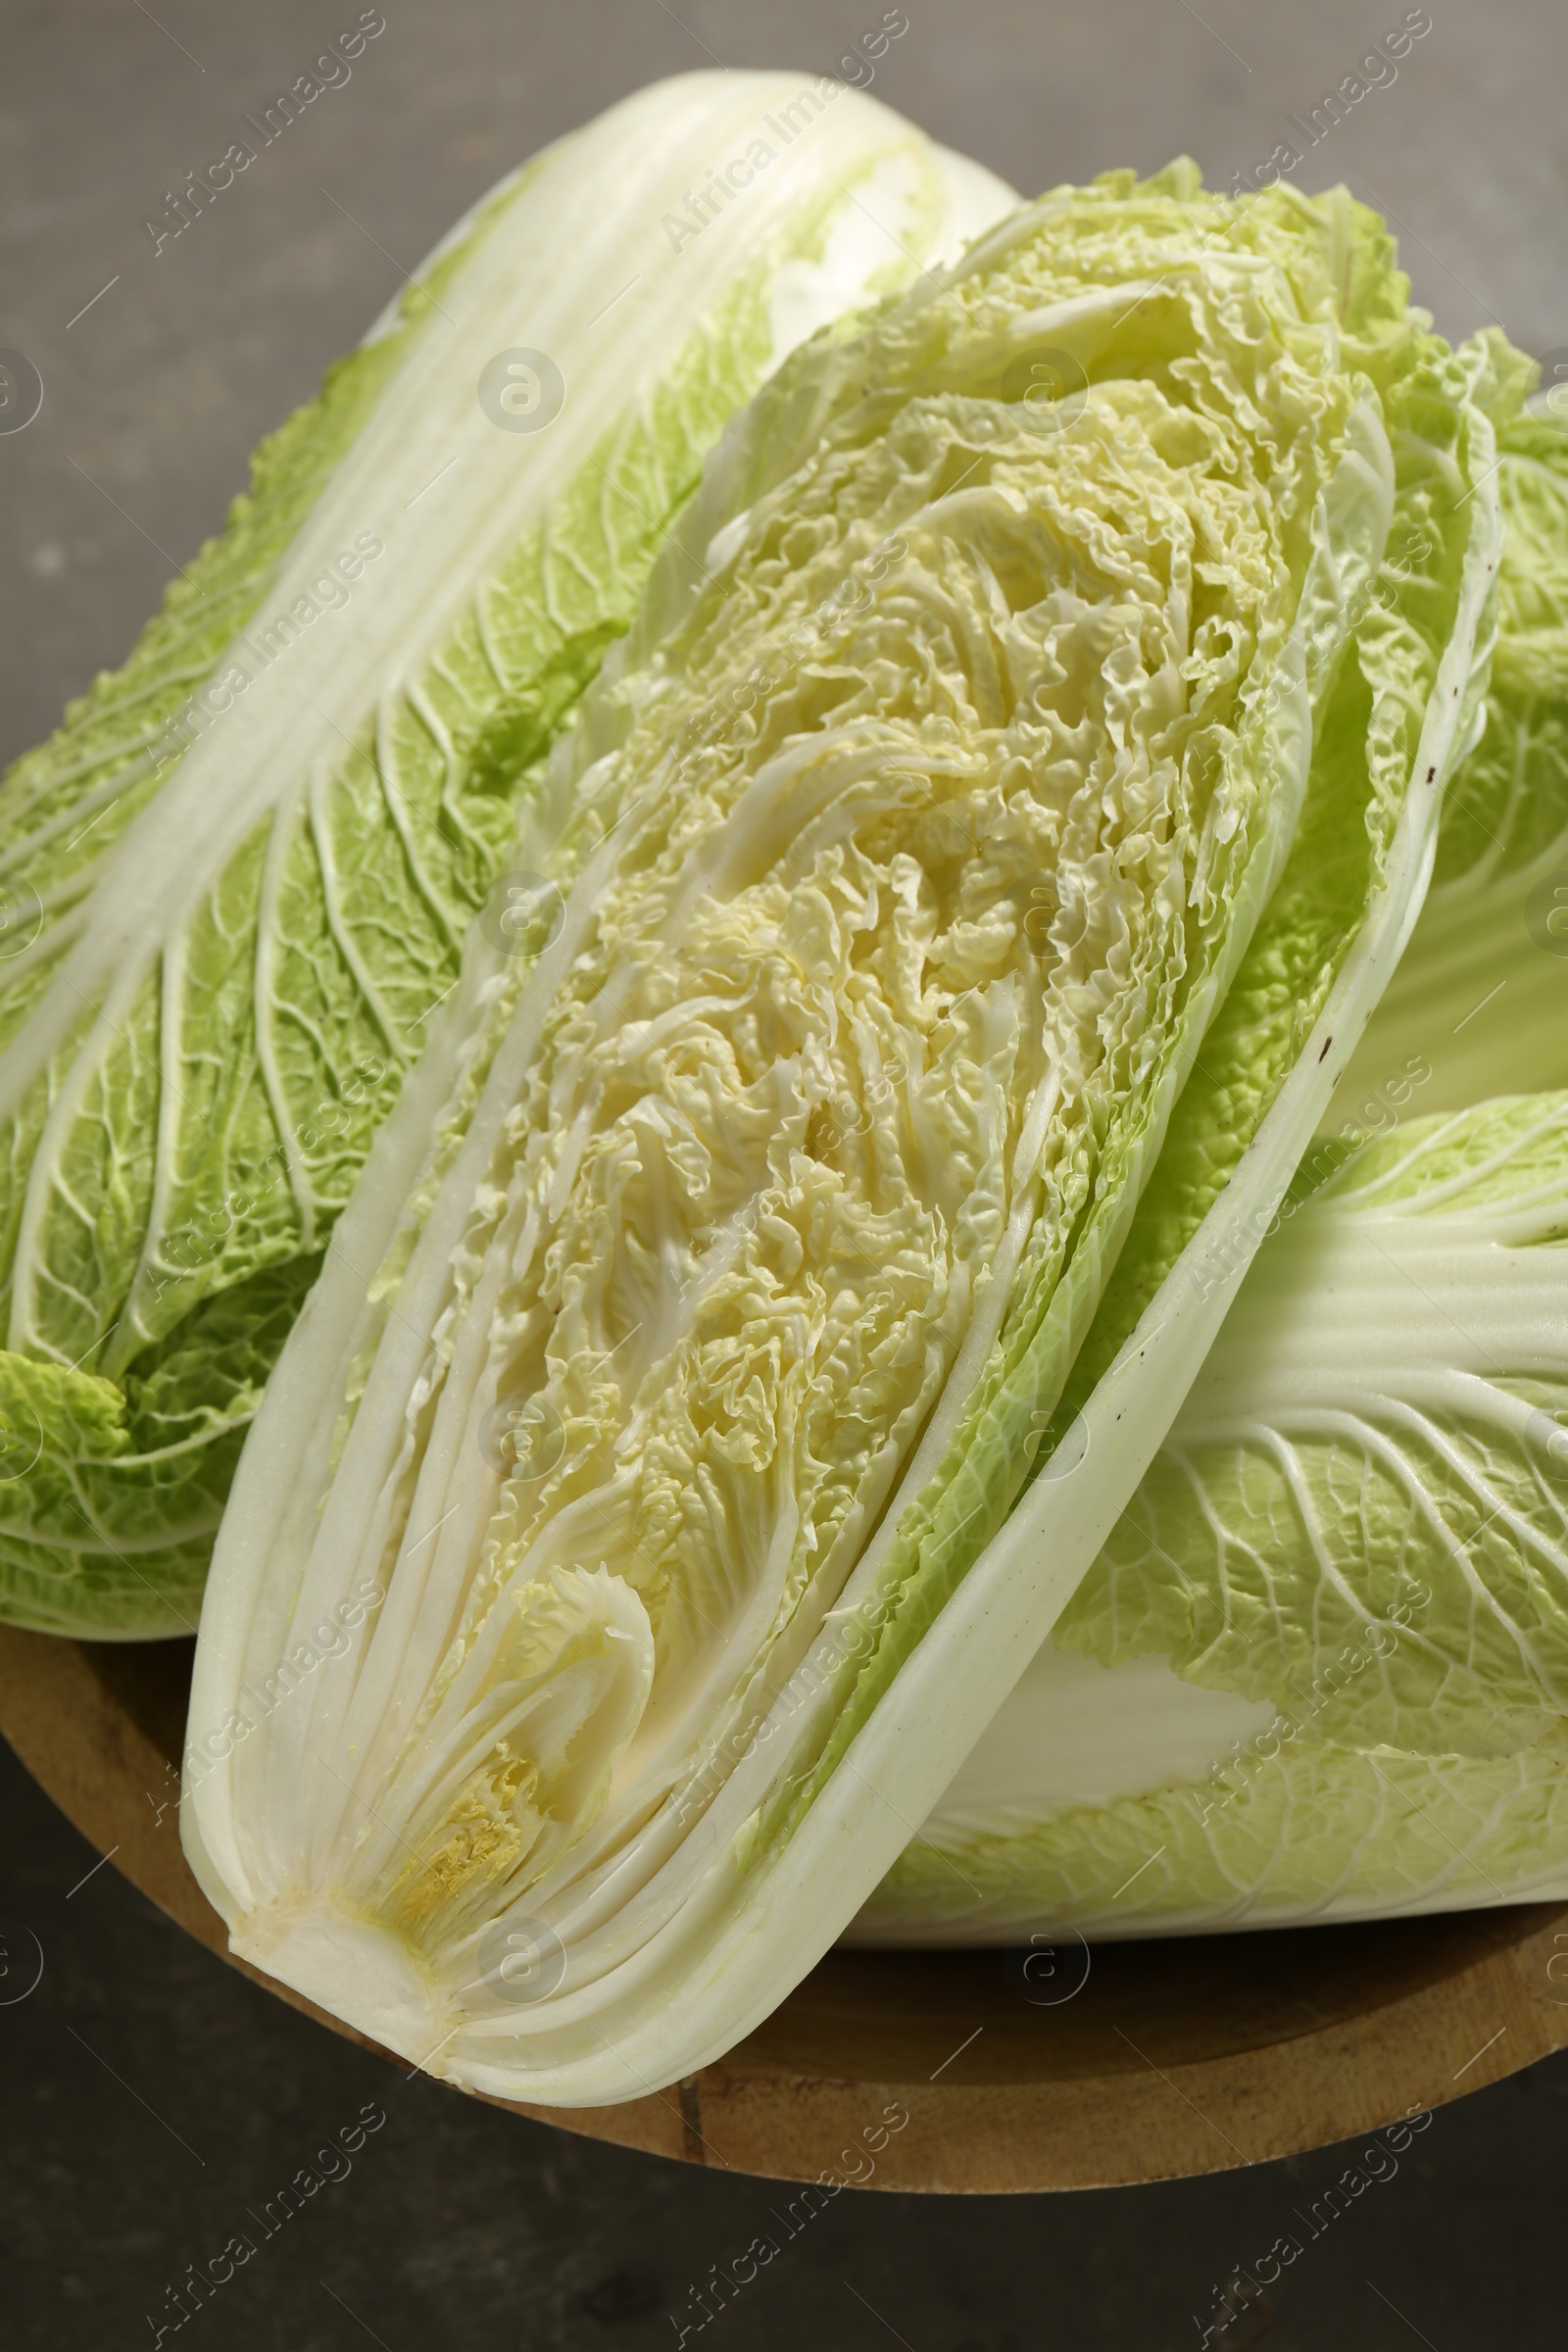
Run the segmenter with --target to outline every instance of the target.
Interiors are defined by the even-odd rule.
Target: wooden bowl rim
[[[1438,1915],[1396,1922],[1095,1945],[1083,1985],[1056,2001],[1025,1997],[1016,1964],[994,1951],[833,1951],[769,2020],[723,2059],[666,2090],[608,2109],[514,2108],[560,2129],[699,2165],[817,2184],[818,2205],[797,2196],[780,2222],[791,2233],[845,2185],[958,2192],[1064,2190],[1187,2177],[1301,2152],[1416,2119],[1568,2043],[1568,1903]],[[192,1644],[89,1644],[0,1627],[0,1729],[53,1800],[128,1880],[200,1942],[336,2033],[377,2046],[227,1952],[225,1930],[192,1877],[177,1838],[178,1765]]]

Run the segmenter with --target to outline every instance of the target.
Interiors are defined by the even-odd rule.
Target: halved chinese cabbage
[[[1056,1628],[852,1932],[861,1941],[992,1941],[1072,1928],[1101,1936],[1380,1915],[1568,1896],[1568,429],[1526,417],[1498,435],[1505,537],[1487,734],[1455,777],[1442,826],[1436,880],[1411,942],[1335,1099],[1336,1119],[1298,1172],[1281,1229],[1262,1250],[1159,1457]]]
[[[1473,397],[1502,362],[1493,346],[1451,355],[1411,310],[1382,224],[1340,193],[1217,203],[1186,166],[1048,196],[850,338],[798,353],[723,440],[684,528],[526,817],[514,861],[520,936],[470,935],[463,987],[376,1146],[250,1438],[206,1597],[187,1749],[186,1845],[241,1954],[435,2071],[473,2087],[564,2105],[637,2096],[715,2055],[768,2011],[840,1931],[919,1820],[1099,1549],[1174,1411],[1395,958],[1428,873],[1443,784],[1478,714],[1497,542],[1492,427]],[[1201,1071],[1224,1078],[1223,1116],[1192,1109]]]
[[[501,865],[540,761],[617,635],[725,420],[801,339],[959,248],[1017,202],[1004,185],[861,94],[781,74],[701,73],[651,86],[532,160],[458,225],[361,347],[256,455],[251,491],[171,592],[121,672],[100,677],[51,741],[12,767],[0,806],[0,1616],[43,1630],[125,1639],[189,1631],[242,1435],[366,1152],[457,973],[461,938]],[[663,221],[716,164],[749,153],[749,182],[707,191],[702,233],[675,238]]]

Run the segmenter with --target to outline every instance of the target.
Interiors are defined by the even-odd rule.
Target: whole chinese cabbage
[[[1169,1422],[1399,949],[1428,874],[1443,785],[1479,713],[1498,540],[1489,398],[1501,348],[1450,353],[1411,309],[1383,225],[1341,193],[1216,202],[1186,165],[1045,197],[850,336],[820,338],[791,359],[723,439],[632,624],[529,805],[513,858],[511,934],[471,933],[461,987],[374,1149],[250,1438],[204,1604],[182,1819],[189,1853],[244,1956],[396,2047],[468,2086],[565,2105],[639,2095],[715,2055],[767,2012],[842,1929],[923,1815],[1097,1553]]]

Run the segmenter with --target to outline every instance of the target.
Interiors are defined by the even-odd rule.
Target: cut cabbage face
[[[1106,1936],[1424,1911],[1568,1895],[1568,431],[1526,417],[1502,429],[1498,477],[1506,526],[1487,735],[1456,776],[1444,820],[1435,882],[1412,940],[1285,1205],[1160,1455],[1048,1642],[855,1927],[858,1941],[994,1941],[1065,1928]]]
[[[1101,1546],[1192,1378],[1399,947],[1428,872],[1442,786],[1478,714],[1498,544],[1491,427],[1475,397],[1502,362],[1488,345],[1453,356],[1410,310],[1382,226],[1342,194],[1217,203],[1185,166],[1045,198],[871,323],[797,353],[727,434],[637,616],[524,816],[500,910],[470,933],[462,986],[374,1150],[250,1439],[204,1605],[182,1815],[188,1851],[245,1957],[455,2082],[514,2097],[573,2105],[640,2095],[718,2054],[771,2008],[836,1936],[911,1832]]]
[[[370,1142],[458,975],[460,941],[504,859],[541,760],[617,635],[724,422],[797,342],[959,248],[1017,202],[1008,189],[866,97],[834,87],[740,194],[710,198],[703,233],[674,241],[662,221],[690,185],[800,97],[798,76],[705,73],[639,92],[514,173],[454,230],[362,347],[256,456],[252,491],[172,592],[122,671],[101,677],[52,740],[12,768],[0,808],[0,1146],[9,1171],[0,1226],[0,1616],[39,1629],[122,1639],[191,1631],[215,1531],[248,1419]]]

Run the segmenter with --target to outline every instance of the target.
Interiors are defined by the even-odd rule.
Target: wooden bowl
[[[719,2062],[665,2091],[610,2109],[516,2109],[578,2133],[696,2163],[793,2180],[855,2179],[885,2188],[954,2191],[1040,2190],[1140,2182],[1227,2169],[1350,2137],[1494,2081],[1568,2042],[1568,1905],[1538,1905],[1379,1924],[1100,1945],[1083,1961],[1061,1952],[1058,1978],[1025,1988],[1017,1961],[998,1953],[832,1952],[760,2029]],[[0,1728],[58,1806],[134,1884],[201,1942],[334,2031],[365,2038],[226,1953],[224,1929],[191,1877],[179,1844],[175,1799],[193,1644],[88,1645],[0,1628]]]

